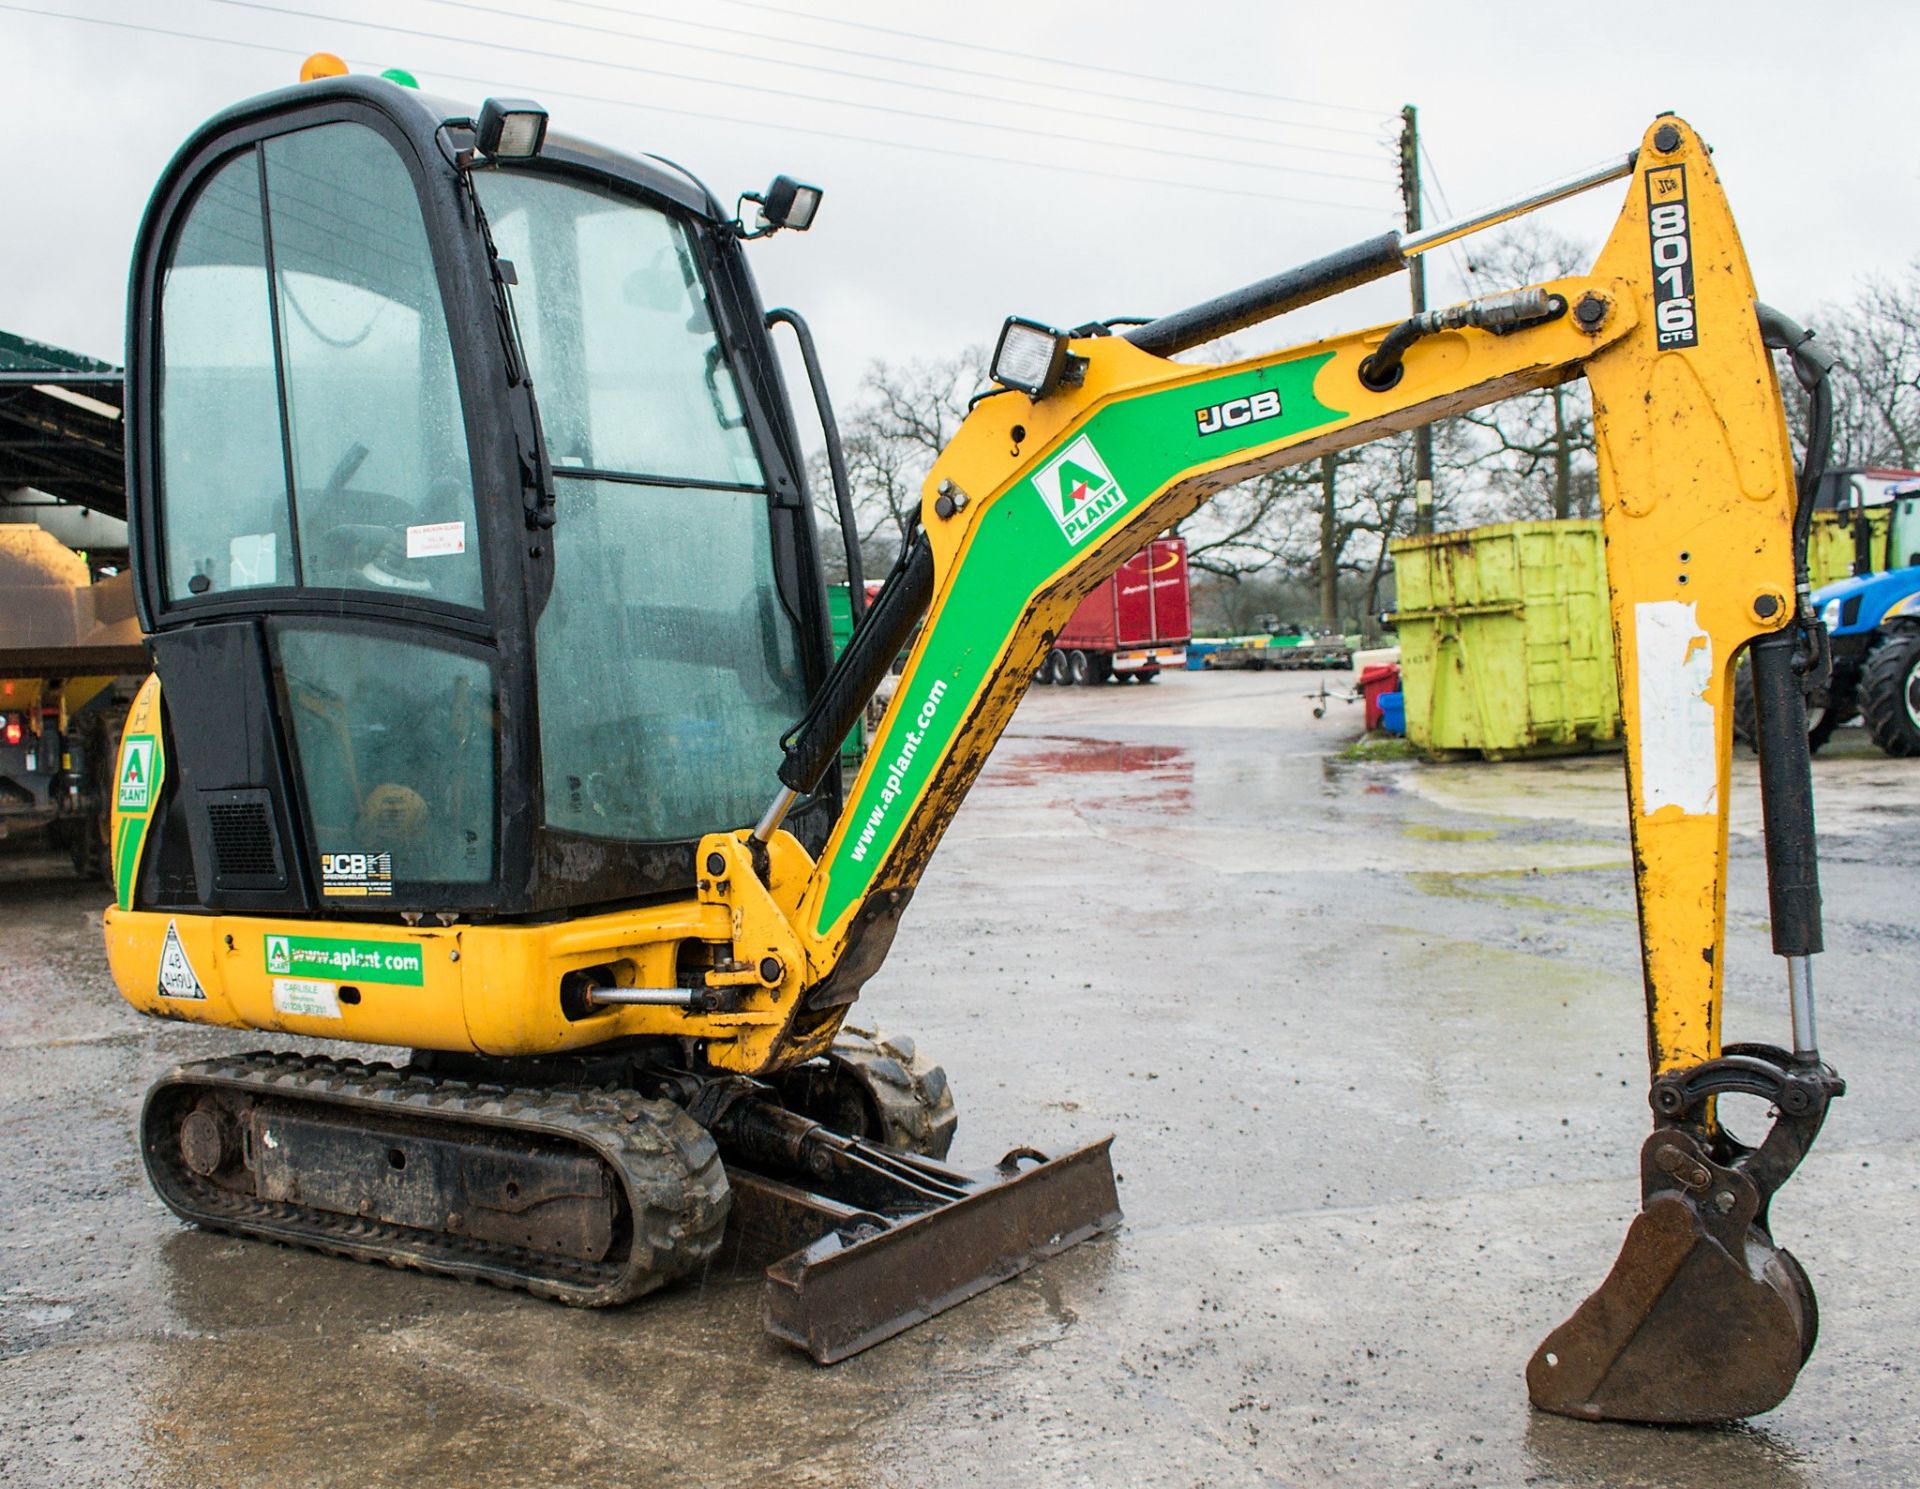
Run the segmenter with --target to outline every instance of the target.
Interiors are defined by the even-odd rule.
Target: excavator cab
[[[698,838],[754,821],[780,733],[802,714],[831,657],[823,582],[799,471],[800,450],[735,224],[705,188],[671,166],[586,146],[540,128],[481,151],[463,111],[378,79],[338,77],[271,95],[213,119],[187,143],[161,183],[141,235],[134,275],[132,428],[140,613],[167,696],[167,762],[178,778],[127,897],[148,905],[320,915],[563,912],[690,891]],[[835,773],[790,818],[796,837],[817,850],[839,805]]]

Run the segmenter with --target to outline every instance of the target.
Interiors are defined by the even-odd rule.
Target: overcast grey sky
[[[1444,204],[1459,213],[1630,149],[1658,110],[1680,111],[1712,142],[1764,297],[1801,314],[1920,253],[1920,130],[1914,123],[1920,8],[1910,4],[1755,0],[1737,5],[1210,3],[798,0],[0,0],[0,95],[8,104],[0,218],[0,326],[120,361],[126,260],[145,197],[172,150],[202,118],[234,100],[293,81],[302,56],[326,48],[364,71],[403,65],[433,92],[476,98],[489,91],[537,96],[565,130],[682,160],[726,199],[784,169],[827,189],[816,230],[759,244],[753,257],[767,302],[797,305],[815,324],[838,396],[849,398],[868,359],[940,356],[991,338],[1009,311],[1069,325],[1099,316],[1167,311],[1398,224],[1392,140],[1400,104],[1414,102]],[[1397,280],[1298,314],[1247,349],[1393,317],[1405,300]],[[1618,187],[1548,213],[1551,226],[1596,246],[1618,207]],[[1456,291],[1447,260],[1435,294]]]

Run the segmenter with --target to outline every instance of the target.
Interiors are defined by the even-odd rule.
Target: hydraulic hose
[[[1808,429],[1803,461],[1798,474],[1794,529],[1796,595],[1803,611],[1802,620],[1810,619],[1810,590],[1807,552],[1819,483],[1830,462],[1833,432],[1833,410],[1830,374],[1838,359],[1833,353],[1817,345],[1815,335],[1769,305],[1755,301],[1755,310],[1765,347],[1788,351],[1797,380],[1809,398]]]
[[[931,547],[924,533],[917,531],[828,675],[806,714],[782,740],[784,758],[777,775],[787,791],[801,796],[812,790],[926,611],[932,598],[934,569]]]
[[[1795,1058],[1818,1059],[1810,956],[1823,950],[1823,933],[1803,679],[1826,666],[1824,629],[1811,609],[1807,548],[1819,485],[1831,455],[1833,420],[1830,375],[1836,357],[1814,343],[1813,334],[1771,307],[1755,302],[1764,345],[1789,352],[1796,377],[1810,399],[1804,460],[1798,473],[1793,530],[1796,598],[1795,623],[1755,639],[1747,649],[1753,678],[1772,944],[1788,964]]]

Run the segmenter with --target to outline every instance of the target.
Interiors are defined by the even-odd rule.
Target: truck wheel
[[[1110,681],[1114,675],[1111,656],[1103,653],[1096,653],[1091,656],[1094,683],[1104,684]]]
[[[1888,755],[1901,758],[1920,756],[1920,630],[1904,629],[1893,633],[1870,654],[1863,671],[1860,689],[1862,711],[1868,731],[1876,744]]]
[[[1150,668],[1139,671],[1136,675],[1141,683],[1148,684],[1157,681],[1159,674],[1159,668]]]
[[[1047,666],[1048,681],[1055,686],[1066,686],[1069,681],[1069,666],[1066,654],[1058,650],[1053,650],[1049,656]]]
[[[1088,686],[1093,680],[1093,672],[1090,659],[1084,651],[1075,649],[1067,656],[1068,681],[1074,686]]]
[[[118,752],[125,719],[120,708],[110,704],[83,717],[80,725],[86,768],[86,779],[83,797],[87,804],[86,813],[73,823],[70,845],[71,862],[77,875],[90,880],[112,884],[111,826]]]

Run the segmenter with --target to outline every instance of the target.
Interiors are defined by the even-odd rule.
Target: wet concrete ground
[[[956,1160],[981,1166],[1018,1141],[1060,1147],[1113,1130],[1127,1226],[849,1363],[822,1371],[760,1336],[756,1285],[716,1278],[605,1315],[182,1229],[146,1190],[131,1135],[141,1089],[172,1061],[262,1041],[141,1021],[117,1000],[98,949],[97,893],[0,844],[0,1483],[28,1485],[1271,1485],[1892,1485],[1920,1480],[1920,1289],[1908,1262],[1920,1247],[1920,765],[1885,761],[1849,730],[1817,762],[1830,948],[1819,964],[1824,1046],[1852,1083],[1817,1150],[1774,1207],[1775,1232],[1804,1262],[1822,1296],[1822,1342],[1786,1405],[1749,1425],[1705,1432],[1586,1426],[1530,1413],[1520,1373],[1533,1346],[1606,1272],[1635,1203],[1634,1158],[1646,1125],[1643,1029],[1618,756],[1504,767],[1342,763],[1358,709],[1313,721],[1294,676],[1173,675],[1155,687],[1035,692],[935,862],[861,1014],[917,1037],[947,1064],[962,1105]],[[1742,763],[1729,917],[1729,1037],[1785,1040],[1784,978],[1768,952],[1749,760]]]

